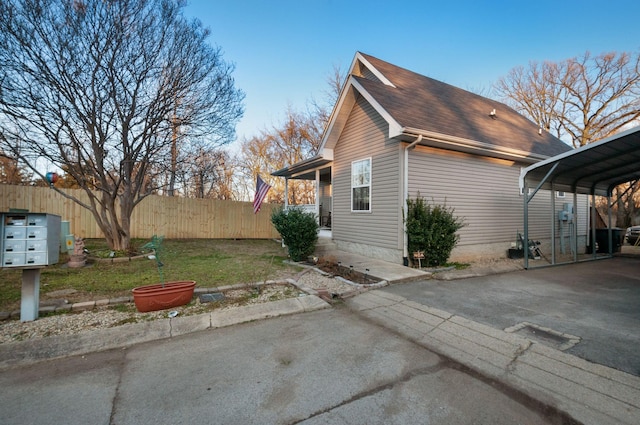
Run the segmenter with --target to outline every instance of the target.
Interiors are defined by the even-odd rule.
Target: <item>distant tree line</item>
[[[596,55],[587,52],[581,56],[557,62],[530,62],[528,66],[517,66],[495,84],[495,90],[504,101],[548,131],[577,148],[613,135],[626,129],[640,124],[640,54],[625,52],[608,52]],[[614,208],[617,226],[623,228],[639,223],[640,199],[640,183],[636,181],[619,186],[614,193]],[[600,212],[605,213],[606,201],[599,203]]]

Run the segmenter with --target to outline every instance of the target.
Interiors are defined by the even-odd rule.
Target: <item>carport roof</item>
[[[522,169],[520,176],[520,186],[522,190],[526,181],[528,188],[536,187],[542,182],[541,189],[571,192],[569,193],[589,194],[594,193],[601,196],[609,196],[617,185],[635,180],[640,179],[640,125],[608,138],[550,158]]]

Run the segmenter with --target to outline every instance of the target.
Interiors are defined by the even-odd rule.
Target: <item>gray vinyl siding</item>
[[[466,225],[459,232],[460,237],[459,246],[515,241],[517,232],[523,233],[523,220],[524,198],[519,194],[518,179],[522,164],[461,153],[423,147],[419,147],[409,153],[409,197],[415,197],[418,193],[427,200],[453,207],[457,216],[463,217]],[[529,204],[529,234],[531,239],[550,238],[551,226],[550,193],[540,191]],[[579,234],[584,234],[586,222],[586,198],[579,197]],[[572,202],[572,194],[565,199],[556,199],[556,210],[562,209],[563,202]]]
[[[399,143],[387,141],[388,126],[381,116],[363,99],[359,98],[354,105],[343,131],[335,147],[333,167],[333,238],[336,240],[394,249],[402,249],[402,219],[399,208],[401,193],[399,173],[400,155]],[[370,212],[351,212],[351,162],[371,157],[371,173]]]

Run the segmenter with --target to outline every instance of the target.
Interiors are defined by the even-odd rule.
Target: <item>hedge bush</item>
[[[407,214],[406,223],[408,238],[408,251],[414,263],[418,265],[418,260],[413,258],[413,253],[417,251],[423,251],[425,258],[420,260],[421,264],[429,267],[440,266],[446,264],[453,249],[459,240],[459,236],[456,232],[465,225],[463,219],[455,216],[453,208],[436,204],[431,205],[419,196],[414,199],[407,199]]]
[[[301,261],[305,259],[315,251],[315,247],[318,237],[318,231],[319,225],[315,214],[306,212],[299,208],[291,207],[286,210],[282,208],[273,211],[271,220],[277,230],[280,234],[284,243],[287,247],[290,258],[294,261]]]

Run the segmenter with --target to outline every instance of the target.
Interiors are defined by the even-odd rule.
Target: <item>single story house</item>
[[[467,261],[481,257],[504,257],[523,228],[523,200],[518,181],[521,168],[571,150],[568,145],[504,104],[399,67],[363,53],[357,52],[316,156],[271,173],[288,179],[309,179],[317,181],[316,211],[323,225],[330,223],[332,239],[339,249],[402,264],[408,264],[407,241],[403,218],[407,197],[423,196],[427,201],[454,207],[456,216],[462,217],[466,225],[459,232],[460,240],[450,259],[454,261]],[[550,197],[542,197],[529,208],[529,237],[541,239],[548,234]],[[586,235],[586,218],[578,225],[580,237]],[[582,197],[578,207],[588,209]],[[563,201],[554,204],[563,208]]]

